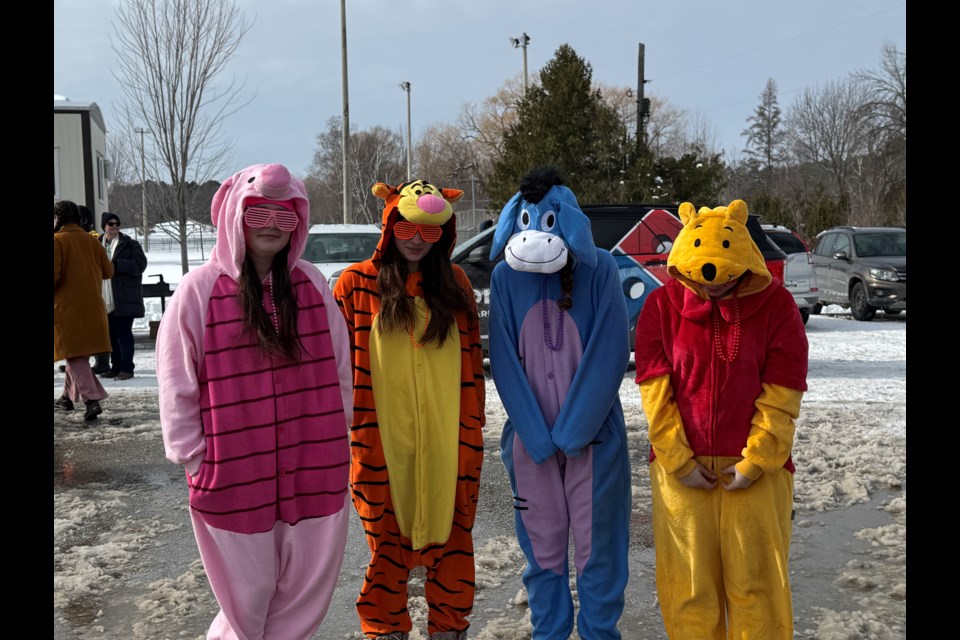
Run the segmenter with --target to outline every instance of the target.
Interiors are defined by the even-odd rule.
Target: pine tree
[[[620,182],[635,152],[635,146],[627,142],[626,128],[619,116],[603,99],[599,90],[591,90],[592,67],[565,43],[559,47],[554,56],[540,72],[540,84],[529,87],[518,108],[519,119],[505,132],[502,156],[495,162],[489,190],[492,206],[502,206],[517,190],[521,177],[536,165],[552,165],[558,168],[581,202],[616,202],[622,200],[625,194]]]
[[[753,113],[746,121],[751,125],[741,133],[747,140],[744,152],[758,164],[763,176],[763,180],[767,193],[772,193],[774,170],[784,159],[784,145],[786,133],[782,121],[782,113],[778,103],[776,82],[770,77],[759,97],[760,101]]]

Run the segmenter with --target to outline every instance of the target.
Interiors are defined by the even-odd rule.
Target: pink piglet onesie
[[[329,606],[345,550],[348,519],[349,425],[352,418],[352,368],[347,327],[324,277],[315,266],[301,259],[309,228],[309,205],[303,184],[278,163],[249,166],[224,181],[211,202],[211,215],[218,236],[208,262],[184,275],[162,318],[157,339],[156,355],[162,432],[167,459],[185,467],[192,524],[203,565],[221,609],[208,630],[207,639],[306,639],[316,632]],[[296,211],[296,225],[271,268],[270,274],[251,289],[261,295],[263,308],[281,334],[278,317],[295,329],[296,356],[290,357],[264,347],[264,336],[244,320],[252,313],[242,302],[249,295],[252,269],[245,238],[245,211],[267,203]],[[250,222],[246,226],[270,227],[271,222]]]

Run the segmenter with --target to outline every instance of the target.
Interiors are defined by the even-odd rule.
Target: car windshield
[[[314,263],[324,263],[337,262],[354,263],[371,258],[380,238],[380,234],[336,233],[310,233],[307,239],[307,243],[304,253],[304,259]]]
[[[773,240],[776,245],[787,254],[802,253],[806,253],[807,250],[802,241],[789,232],[783,231],[768,231],[765,232],[769,238]]]
[[[867,233],[857,234],[854,239],[855,246],[857,255],[861,257],[906,257],[906,232],[898,233]]]

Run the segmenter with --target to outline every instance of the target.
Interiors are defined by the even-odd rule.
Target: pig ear
[[[490,260],[496,260],[503,251],[509,239],[513,234],[515,224],[521,199],[521,192],[517,192],[506,204],[503,208],[499,216],[490,255]]]
[[[236,179],[236,174],[226,179],[220,186],[214,196],[211,203],[211,220],[214,227],[218,227],[223,211],[223,205],[233,187]]]

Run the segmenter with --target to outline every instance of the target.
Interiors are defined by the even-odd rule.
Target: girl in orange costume
[[[372,193],[384,200],[383,235],[372,259],[348,267],[336,282],[334,295],[346,318],[352,341],[355,377],[351,478],[354,504],[363,523],[372,555],[357,604],[363,632],[371,638],[404,640],[413,626],[407,608],[407,581],[410,570],[420,564],[426,567],[425,595],[429,605],[428,631],[432,640],[465,639],[474,593],[473,527],[483,453],[484,377],[477,311],[470,282],[460,267],[450,264],[449,257],[455,243],[456,223],[451,206],[464,192],[438,188],[421,179],[394,187],[377,182]]]

